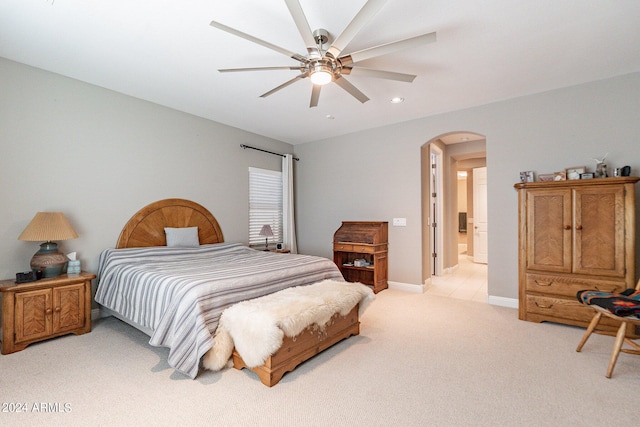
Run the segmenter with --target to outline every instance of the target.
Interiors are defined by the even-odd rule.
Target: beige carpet
[[[640,386],[640,357],[622,354],[611,380],[604,377],[613,338],[594,335],[580,354],[574,350],[584,330],[550,323],[537,324],[519,321],[515,310],[468,301],[387,290],[381,292],[362,318],[361,335],[342,342],[300,366],[272,388],[265,387],[252,372],[230,369],[218,373],[202,372],[195,381],[176,373],[166,365],[166,350],[149,347],[145,335],[113,318],[95,320],[93,333],[82,336],[68,336],[29,346],[25,351],[0,357],[1,425],[156,426],[192,425],[201,426],[548,426],[568,425],[595,426],[635,424]],[[26,408],[27,412],[15,412],[17,404]]]

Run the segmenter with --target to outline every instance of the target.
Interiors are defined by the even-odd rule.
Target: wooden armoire
[[[585,289],[597,289],[608,292],[616,292],[635,287],[635,186],[640,177],[615,177],[607,178],[545,182],[518,183],[514,186],[518,190],[519,210],[519,319],[536,322],[549,321],[587,327],[594,314],[593,309],[579,303],[576,297],[577,291]],[[615,333],[617,325],[601,321],[601,330]]]

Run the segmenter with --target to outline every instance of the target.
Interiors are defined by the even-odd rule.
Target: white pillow
[[[192,227],[176,228],[164,227],[168,247],[199,247],[198,227]]]

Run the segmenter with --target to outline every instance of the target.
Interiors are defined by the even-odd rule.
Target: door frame
[[[443,152],[439,147],[434,144],[430,144],[429,149],[429,181],[430,185],[429,206],[429,218],[427,226],[429,227],[430,246],[431,274],[437,276],[441,276],[443,272],[444,242],[444,237],[443,228],[445,223],[444,219],[443,198],[444,190],[443,156]]]
[[[482,157],[486,161],[486,136],[475,132],[467,131],[455,131],[441,134],[428,140],[420,147],[421,181],[421,212],[422,224],[421,228],[422,270],[423,285],[428,285],[433,274],[432,239],[431,214],[431,150],[434,146],[441,154],[441,165],[439,169],[440,183],[435,183],[442,186],[439,192],[442,196],[439,199],[441,206],[440,216],[442,220],[439,227],[441,234],[439,240],[442,246],[436,249],[441,268],[438,272],[445,275],[451,268],[455,269],[458,265],[457,234],[457,213],[454,218],[450,218],[450,213],[457,208],[453,200],[457,193],[457,188],[452,188],[451,179],[457,179],[457,171],[451,172],[456,169],[458,162]],[[450,239],[455,235],[455,247]],[[446,189],[446,193],[442,190]]]
[[[474,235],[473,240],[473,254],[474,262],[488,264],[488,257],[487,236],[488,234],[487,221],[487,166],[472,169],[473,175],[473,231]],[[484,173],[484,194],[479,194],[480,189],[479,174]],[[485,224],[478,227],[479,219],[484,216]],[[484,236],[480,235],[484,232]],[[484,215],[479,215],[480,212]]]

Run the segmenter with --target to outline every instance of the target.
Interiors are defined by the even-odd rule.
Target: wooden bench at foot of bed
[[[234,348],[233,355],[233,367],[239,370],[246,367],[258,375],[262,383],[270,387],[278,383],[285,373],[293,370],[301,363],[307,360],[338,342],[351,336],[359,334],[358,304],[346,316],[334,315],[323,331],[319,330],[316,324],[308,327],[295,337],[284,337],[282,346],[260,366],[249,368]]]

